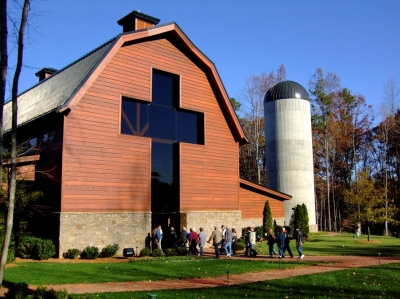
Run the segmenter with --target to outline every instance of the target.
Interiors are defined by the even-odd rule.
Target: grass
[[[18,263],[16,267],[6,269],[4,279],[6,283],[14,283],[22,281],[32,285],[61,284],[88,283],[101,283],[106,281],[113,282],[157,280],[209,277],[226,275],[226,270],[236,273],[258,272],[268,270],[282,269],[303,266],[294,260],[279,263],[278,259],[270,260],[236,260],[232,259],[228,260],[224,259],[219,260],[211,259],[198,259],[189,261],[178,261],[174,262],[170,261],[118,263],[48,263],[44,262]]]
[[[378,256],[378,253],[381,253],[381,256],[400,256],[400,238],[387,237],[381,236],[371,236],[369,242],[367,239],[367,235],[362,235],[358,238],[353,234],[344,233],[339,235],[333,236],[319,233],[310,235],[310,241],[306,241],[303,246],[304,255],[316,256],[339,255],[362,256]],[[263,254],[268,254],[268,247],[265,242],[258,245],[258,251]],[[295,241],[290,241],[290,246],[294,255],[296,252]]]
[[[157,295],[157,298],[168,299],[192,298],[196,299],[233,298],[271,299],[284,298],[296,299],[315,298],[352,298],[356,299],[375,298],[399,298],[400,290],[400,264],[390,264],[388,265],[360,268],[310,275],[246,284],[213,288],[178,290],[161,290],[150,292]],[[82,295],[72,295],[76,299],[81,298],[122,299],[148,298],[148,292],[121,292],[119,293],[104,293],[92,294],[82,297]]]

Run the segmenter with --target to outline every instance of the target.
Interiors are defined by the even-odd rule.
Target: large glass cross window
[[[122,99],[121,126],[121,133],[152,138],[152,212],[174,212],[179,210],[179,163],[178,142],[183,142],[195,144],[204,144],[204,114],[179,108],[179,97],[180,91],[179,80],[179,76],[158,70],[153,70],[152,85],[152,102],[146,102],[124,97]]]

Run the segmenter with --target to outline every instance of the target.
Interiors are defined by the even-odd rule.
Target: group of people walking
[[[269,228],[266,239],[267,239],[267,243],[269,247],[269,256],[272,257],[278,254],[275,249],[274,245],[277,244],[279,252],[279,258],[284,258],[286,250],[292,259],[294,256],[291,250],[290,245],[290,238],[289,234],[285,228],[281,227],[276,237],[271,228]],[[296,249],[300,259],[305,258],[302,250],[302,243],[304,242],[302,233],[300,229],[296,228],[293,238],[296,242]]]
[[[178,247],[188,247],[190,255],[200,256],[204,256],[204,249],[206,242],[212,244],[214,248],[216,258],[219,259],[221,254],[225,253],[227,257],[235,256],[237,248],[237,233],[235,229],[221,224],[221,231],[216,225],[209,239],[201,226],[198,234],[195,228],[190,228],[189,233],[184,226],[178,236],[173,227],[170,227],[170,231],[168,236],[170,248],[178,249]],[[288,231],[282,226],[276,236],[271,228],[269,228],[266,238],[269,249],[269,258],[279,254],[279,258],[284,258],[286,251],[292,259],[294,256],[290,247],[290,237]],[[245,252],[245,256],[256,257],[258,253],[255,248],[257,238],[253,227],[248,227],[244,238],[246,246]],[[296,228],[292,238],[296,241],[296,248],[299,258],[305,258],[302,249],[303,239],[303,235],[300,229]],[[158,226],[153,232],[154,244],[156,248],[162,249],[161,244],[163,237],[163,232],[161,226]],[[279,253],[275,249],[275,244],[277,244]]]

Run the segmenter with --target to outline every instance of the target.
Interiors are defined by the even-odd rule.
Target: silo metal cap
[[[309,95],[303,86],[302,86],[296,82],[292,81],[282,81],[277,83],[268,90],[266,94],[264,99],[264,103],[266,103],[277,100],[283,99],[296,98],[305,100],[310,101]]]

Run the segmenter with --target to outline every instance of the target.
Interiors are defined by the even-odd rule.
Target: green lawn
[[[284,279],[279,279],[263,282],[214,288],[181,290],[167,290],[150,292],[157,295],[157,299],[183,299],[192,298],[196,299],[231,298],[271,299],[286,298],[294,299],[299,298],[303,299],[308,298],[350,298],[359,299],[374,298],[397,299],[400,295],[400,264],[388,264],[390,265],[361,268],[318,274],[302,276]],[[107,293],[91,294],[86,296],[78,295],[73,295],[73,298],[130,299],[148,298],[148,292],[123,292],[119,293]]]
[[[381,253],[381,256],[400,256],[400,238],[377,236],[371,236],[369,242],[367,239],[367,235],[362,235],[358,238],[354,237],[356,235],[346,233],[335,236],[328,236],[328,234],[320,233],[310,235],[310,241],[306,241],[303,246],[303,250],[305,255],[315,256],[334,255],[368,256],[378,256],[378,253]],[[266,242],[263,242],[258,245],[258,252],[265,254],[269,254]],[[296,249],[295,242],[291,240],[290,245],[292,251],[295,255],[297,254]]]
[[[305,263],[300,264],[295,260],[287,261],[280,263],[278,259],[270,260],[237,260],[233,259],[224,259],[219,260],[211,259],[200,259],[184,261],[174,261],[139,262],[107,264],[99,263],[49,263],[45,262],[25,263],[20,263],[15,267],[6,269],[4,277],[4,281],[7,283],[25,282],[31,285],[62,284],[85,283],[99,283],[107,281],[112,282],[156,280],[176,279],[221,276],[226,275],[226,269],[235,274],[249,272],[256,272],[281,268],[300,267]]]
[[[163,258],[145,262],[141,259],[128,263],[79,263],[21,262],[5,270],[4,283],[7,287],[14,283],[23,281],[31,285],[37,285],[111,282],[176,279],[218,276],[224,276],[227,269],[232,273],[254,272],[307,265],[306,259],[299,262],[295,259],[287,259],[280,263],[278,259],[254,259],[250,260],[224,259],[219,260],[208,258],[203,259],[177,260]],[[388,298],[400,298],[400,264],[363,268],[297,277],[221,288],[185,290],[157,291],[158,299],[163,298],[232,298],[246,297],[257,298]],[[342,234],[335,237],[320,233],[310,236],[310,240],[306,241],[303,247],[305,255],[328,255],[377,256],[379,252],[383,256],[400,256],[400,238],[372,236],[368,243],[367,236],[363,235],[359,238],[355,238],[350,234]],[[89,296],[95,298],[147,298],[147,292],[99,294]],[[261,242],[256,246],[260,254],[268,254],[267,242]],[[291,242],[292,251],[296,253],[295,244]],[[81,298],[79,295],[73,298]]]

